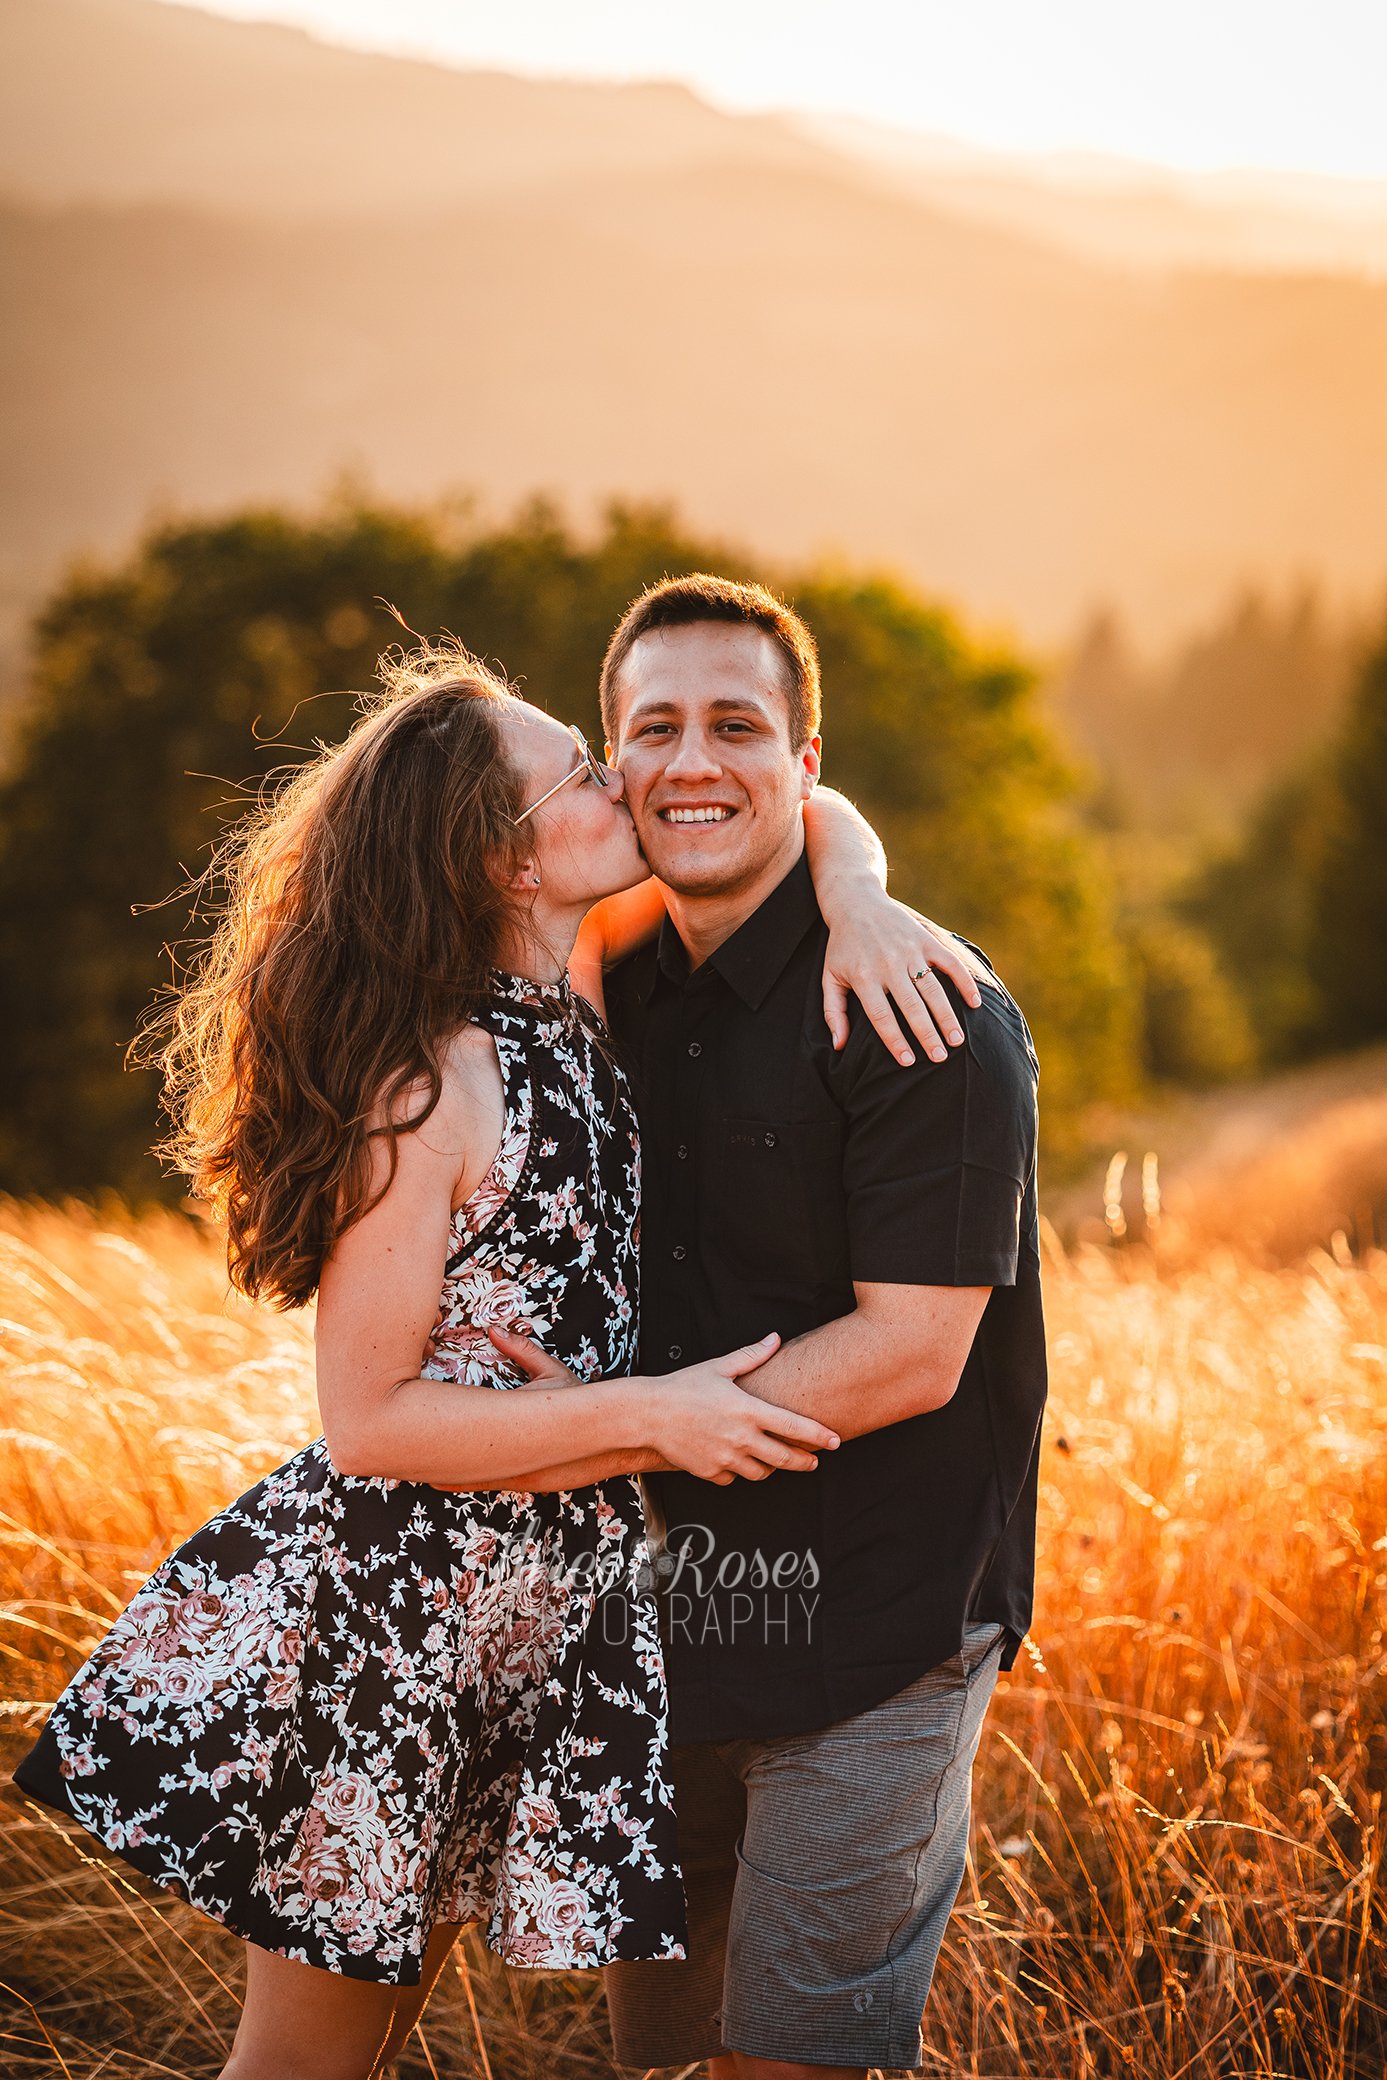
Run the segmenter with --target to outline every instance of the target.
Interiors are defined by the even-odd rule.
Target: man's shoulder
[[[961,992],[950,976],[937,970],[935,976],[963,1020],[978,1020],[979,1010],[984,1014],[982,1022],[995,1026],[1020,1040],[1024,1048],[1032,1045],[1030,1033],[1022,1010],[987,953],[981,946],[959,933],[936,926],[937,930],[963,952],[978,981],[982,1002],[977,1011],[966,1005]],[[854,996],[849,1007],[854,1026],[868,1021]]]
[[[1012,1052],[1025,1055],[1035,1067],[1035,1052],[1033,1038],[1021,1007],[1004,982],[986,952],[974,942],[958,934],[950,934],[972,957],[982,1001],[978,1011],[969,1010],[966,1015],[978,1021],[981,1030],[995,1037],[996,1043]],[[945,985],[954,1001],[961,1002],[955,987],[946,980]],[[979,1020],[979,1011],[986,1016]]]
[[[849,1002],[849,1041],[837,1059],[844,1082],[887,1074],[934,1084],[941,1100],[954,1088],[962,1105],[970,1070],[981,1070],[998,1091],[1033,1101],[1039,1071],[1034,1045],[1024,1014],[982,948],[958,934],[950,934],[968,952],[979,981],[980,1005],[967,1006],[957,985],[946,975],[937,977],[956,1011],[965,1036],[965,1046],[950,1048],[945,1062],[933,1063],[918,1044],[913,1045],[915,1064],[903,1069],[885,1047],[855,996]]]

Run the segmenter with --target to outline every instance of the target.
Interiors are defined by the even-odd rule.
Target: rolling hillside
[[[1050,640],[1099,597],[1116,600],[1140,630],[1186,625],[1240,580],[1320,572],[1336,592],[1369,592],[1387,564],[1387,286],[1321,277],[1132,273],[924,203],[888,178],[773,120],[722,116],[677,87],[612,88],[527,82],[329,50],[290,30],[236,25],[146,0],[9,0],[0,22],[0,446],[7,485],[0,520],[0,590],[13,615],[73,552],[118,547],[153,506],[314,497],[343,466],[411,498],[471,486],[497,507],[541,487],[583,509],[607,493],[677,499],[693,523],[790,558],[824,549],[892,565],[979,615]]]

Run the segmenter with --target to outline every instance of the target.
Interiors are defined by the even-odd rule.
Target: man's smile
[[[690,806],[670,806],[659,809],[656,813],[664,822],[684,825],[693,824],[720,824],[739,813],[729,805],[719,804]]]

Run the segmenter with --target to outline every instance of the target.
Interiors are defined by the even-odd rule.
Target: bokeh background
[[[1387,16],[1367,0],[920,3],[711,0],[694,12],[609,0],[220,0],[4,0],[0,10],[0,1084],[0,1643],[10,1673],[0,1727],[17,1746],[113,1612],[175,1539],[313,1432],[310,1334],[229,1297],[215,1242],[151,1158],[158,1094],[125,1050],[201,927],[190,891],[249,790],[343,730],[398,626],[459,635],[557,714],[597,730],[596,673],[611,625],[644,582],[696,566],[769,579],[807,614],[825,660],[825,773],[877,822],[900,894],[984,943],[1030,1015],[1043,1065],[1045,1231],[1055,1397],[1042,1499],[1042,1593],[1032,1651],[1000,1693],[984,1752],[974,1859],[932,2012],[931,2073],[1000,2080],[1091,2074],[1379,2080],[1384,2067],[1384,1369],[1387,1365],[1387,407]],[[234,2018],[235,1947],[80,1854],[35,1812],[8,1808],[0,1849],[0,2067],[45,2075],[215,2074]],[[411,2073],[611,2072],[592,1986],[508,1979],[472,1944],[448,1982]]]

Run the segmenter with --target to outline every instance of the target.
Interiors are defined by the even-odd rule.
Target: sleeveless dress
[[[161,1565],[68,1686],[15,1777],[23,1790],[76,1819],[109,1849],[259,1947],[356,1979],[415,1985],[433,1921],[483,1921],[487,1943],[512,1965],[563,1969],[683,1955],[686,1930],[667,1762],[667,1703],[640,1489],[631,1476],[567,1493],[444,1493],[425,1484],[338,1474],[320,1437],[219,1514]],[[422,1374],[505,1390],[519,1383],[487,1338],[488,1325],[522,1326],[585,1381],[630,1372],[636,1333],[639,1147],[628,1087],[595,1041],[599,1021],[568,988],[497,973],[477,1020],[493,1034],[506,1091],[503,1143],[485,1181],[451,1220],[445,1282]]]

